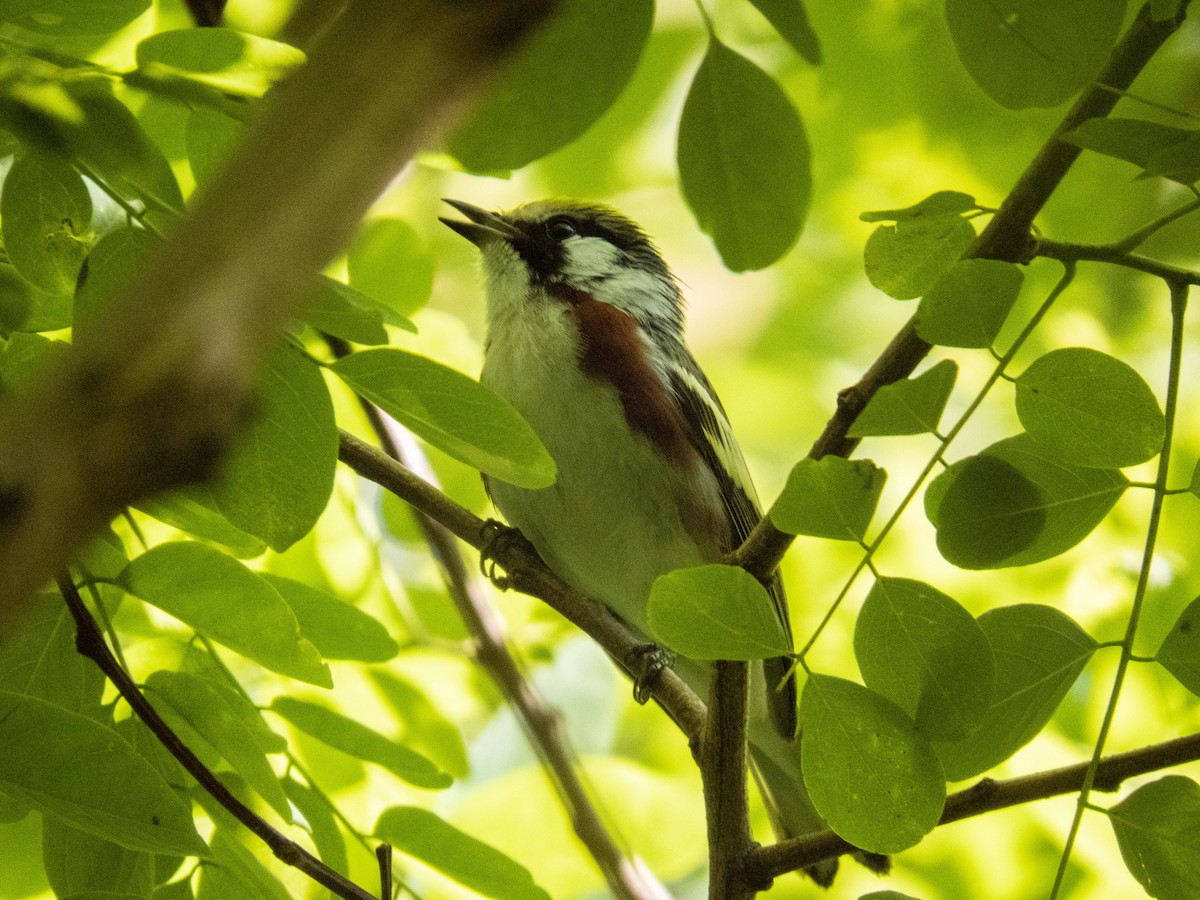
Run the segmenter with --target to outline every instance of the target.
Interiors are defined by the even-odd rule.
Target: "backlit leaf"
[[[177,81],[189,83],[227,95],[259,98],[275,81],[305,61],[304,52],[290,45],[224,28],[188,28],[157,33],[140,42],[135,52],[139,75],[153,82],[166,83]]]
[[[83,180],[71,166],[55,158],[28,152],[16,160],[5,178],[0,196],[0,225],[8,258],[22,276],[42,290],[55,295],[73,293],[79,270],[90,248],[91,200]]]
[[[974,211],[979,208],[974,196],[962,192],[946,190],[936,192],[909,207],[861,212],[858,219],[865,222],[898,222],[924,218],[938,217],[951,214],[956,215]]]
[[[350,287],[374,299],[386,307],[405,315],[411,314],[426,304],[431,294],[434,272],[434,258],[428,247],[412,226],[402,220],[394,218],[378,218],[367,223],[346,253]]]
[[[1185,129],[1145,120],[1115,117],[1089,119],[1064,136],[1063,139],[1089,150],[1129,162],[1142,168],[1145,174],[1161,174],[1185,184],[1191,184],[1200,176],[1195,155],[1200,133],[1197,129]]]
[[[922,296],[962,255],[975,240],[974,227],[957,213],[903,219],[892,225],[880,225],[869,237],[865,247],[865,268],[868,278],[873,285],[895,299],[906,300]]]
[[[943,360],[915,378],[907,379],[882,387],[871,399],[849,429],[849,437],[895,435],[906,435],[935,432],[954,385],[958,369],[956,363],[951,360]]]
[[[813,30],[801,0],[751,0],[752,4],[763,14],[775,29],[796,51],[803,59],[813,65],[819,65],[823,59],[817,33]]]
[[[1109,816],[1125,865],[1150,896],[1167,900],[1184,900],[1200,895],[1200,785],[1183,775],[1168,775],[1141,787],[1109,810]]]
[[[774,526],[784,532],[843,540],[861,541],[873,515],[886,479],[886,472],[868,460],[849,460],[836,456],[827,456],[819,460],[803,459],[793,467],[784,490],[768,512]]]
[[[1193,694],[1200,696],[1200,597],[1190,603],[1179,616],[1161,645],[1156,656],[1159,663]]]
[[[1019,295],[1024,276],[1022,270],[1013,263],[987,259],[963,259],[955,263],[936,280],[923,297],[917,311],[915,325],[918,335],[930,343],[948,347],[984,348],[992,345]]]
[[[323,657],[329,659],[350,659],[365,662],[382,662],[393,658],[399,650],[398,645],[381,622],[348,603],[302,582],[264,572],[263,579],[277,590],[293,611],[300,625],[301,633],[317,647]]]

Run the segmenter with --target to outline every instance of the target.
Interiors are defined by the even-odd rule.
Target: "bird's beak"
[[[471,220],[466,222],[439,216],[440,221],[481,249],[491,242],[498,240],[511,240],[520,236],[521,232],[500,215],[465,202],[444,198],[445,202]]]

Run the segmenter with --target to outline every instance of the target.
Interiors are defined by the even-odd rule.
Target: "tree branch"
[[[204,765],[160,716],[113,654],[71,578],[62,573],[55,581],[76,623],[76,646],[79,653],[93,661],[116,687],[123,698],[164,747],[213,798],[266,844],[278,859],[302,872],[338,896],[350,900],[378,900],[374,896],[329,867],[302,847],[289,839],[243,803]]]
[[[1004,780],[983,779],[974,785],[948,797],[939,826],[1003,809],[1079,791],[1085,780],[1090,762],[1081,763]],[[1200,732],[1107,757],[1100,762],[1093,785],[1094,790],[1114,792],[1128,779],[1184,763],[1200,760]],[[771,878],[850,852],[856,849],[831,831],[826,831],[751,850],[745,866],[756,877]]]
[[[518,540],[491,542],[489,524],[446,496],[406,467],[348,432],[340,431],[339,459],[363,477],[377,484],[443,525],[456,536],[478,550],[488,549],[493,559],[507,574],[512,588],[542,600],[594,639],[620,665],[632,676],[638,674],[628,667],[643,645],[608,609],[565,584],[549,570],[528,543]],[[676,673],[666,668],[652,686],[651,695],[683,731],[692,747],[698,747],[706,712],[705,705]]]
[[[492,680],[524,726],[528,738],[559,797],[580,842],[596,862],[615,897],[625,900],[663,900],[670,896],[650,872],[624,855],[598,814],[578,774],[578,758],[561,726],[559,715],[549,708],[526,677],[507,645],[503,625],[484,595],[480,577],[470,575],[451,530],[417,508],[409,507],[439,567],[446,589],[475,643],[474,658]],[[362,407],[386,455],[412,470],[414,461],[426,463],[412,438],[393,419],[360,397]],[[350,347],[339,338],[325,337],[335,356],[346,356]]]
[[[1060,138],[1088,119],[1107,116],[1128,87],[1164,43],[1182,24],[1186,2],[1174,18],[1155,22],[1146,3],[1114,49],[1094,84],[1081,94],[1011,190],[988,225],[964,257],[1025,262],[1029,256],[1030,230],[1034,219],[1066,175],[1083,149]],[[840,392],[837,410],[811,449],[808,457],[818,459],[826,455],[848,456],[856,448],[858,441],[847,436],[850,426],[879,389],[909,376],[928,353],[931,346],[917,336],[912,319],[897,334],[856,385]],[[766,516],[728,560],[764,580],[776,569],[795,537],[778,531]]]
[[[322,36],[304,65],[272,90],[231,162],[208,190],[197,193],[190,212],[127,281],[105,316],[0,413],[0,634],[8,633],[18,610],[111,518],[139,497],[206,477],[248,416],[247,399],[280,328],[305,297],[311,279],[347,241],[365,210],[414,151],[452,120],[531,28],[554,8],[555,0],[354,0]]]
[[[1200,285],[1200,272],[1160,262],[1124,249],[1122,244],[1091,245],[1056,241],[1045,238],[1038,238],[1034,252],[1038,256],[1065,262],[1091,261],[1103,262],[1141,272],[1160,278],[1169,284],[1190,285]]]

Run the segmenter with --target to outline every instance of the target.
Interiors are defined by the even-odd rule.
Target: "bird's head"
[[[547,200],[528,203],[505,212],[493,212],[458,200],[447,200],[467,221],[442,217],[441,221],[481,249],[492,303],[506,306],[534,303],[570,303],[584,297],[610,305],[634,317],[643,327],[679,336],[683,327],[683,305],[681,292],[664,259],[642,229],[632,220],[607,206],[571,200]]]

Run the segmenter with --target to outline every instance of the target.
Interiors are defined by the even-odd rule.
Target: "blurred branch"
[[[561,727],[560,717],[547,705],[524,675],[507,645],[503,625],[484,594],[481,578],[470,574],[451,530],[413,505],[414,518],[439,567],[447,590],[475,643],[475,658],[515,711],[572,824],[578,838],[596,862],[615,897],[625,900],[664,900],[670,896],[645,868],[627,857],[618,846],[593,805],[578,773],[579,760]],[[411,470],[429,467],[420,449],[396,421],[363,399],[362,406],[385,454]],[[350,351],[346,341],[325,337],[335,356],[342,357]],[[432,472],[426,472],[432,490]]]
[[[57,577],[57,584],[76,624],[76,648],[80,654],[92,660],[115,686],[121,696],[162,745],[183,767],[220,805],[264,842],[281,861],[299,870],[337,896],[349,900],[377,900],[372,894],[350,881],[281,833],[243,803],[205,766],[160,716],[115,657],[69,575],[62,574]]]
[[[379,485],[443,526],[460,539],[478,550],[488,548],[494,561],[507,573],[512,588],[542,600],[594,639],[607,653],[634,677],[637,673],[629,670],[627,660],[636,659],[645,642],[634,636],[608,609],[565,584],[547,568],[530,544],[522,540],[491,541],[491,530],[486,522],[442,493],[396,460],[345,431],[340,431],[339,458],[362,477]],[[651,687],[650,693],[682,730],[692,747],[698,747],[706,712],[704,704],[674,671],[665,668]]]
[[[6,634],[33,592],[55,576],[98,530],[124,507],[149,494],[211,475],[222,453],[249,417],[248,399],[270,345],[308,291],[310,280],[347,241],[365,210],[414,151],[450,123],[531,28],[551,11],[555,0],[414,0],[406,3],[353,0],[312,50],[307,63],[273,89],[229,164],[208,190],[198,191],[190,212],[127,281],[105,316],[0,413],[0,634]]]
[[[1143,6],[1115,48],[1095,82],[1080,95],[1006,197],[988,225],[964,257],[1026,262],[1030,255],[1031,224],[1065,176],[1083,149],[1060,138],[1089,119],[1107,116],[1127,89],[1163,44],[1182,24],[1187,6],[1184,2],[1175,17],[1155,22],[1148,4]],[[808,454],[816,460],[826,455],[849,456],[859,441],[848,436],[849,428],[879,388],[908,377],[929,352],[931,346],[918,337],[911,319],[855,385],[839,393],[837,409]],[[732,554],[729,562],[743,567],[761,579],[770,576],[795,538],[778,530],[764,517],[739,549]]]
[[[1090,761],[1005,780],[984,778],[971,787],[951,795],[947,799],[939,826],[1003,809],[1053,797],[1078,792],[1084,784]],[[1116,792],[1127,779],[1200,759],[1200,733],[1196,733],[1103,758],[1096,770],[1093,789],[1106,792]],[[854,847],[831,831],[826,831],[752,850],[746,864],[747,870],[760,878],[771,878],[853,851]]]
[[[224,12],[226,5],[226,0],[185,0],[185,4],[193,20],[198,27],[221,27],[224,23]]]

